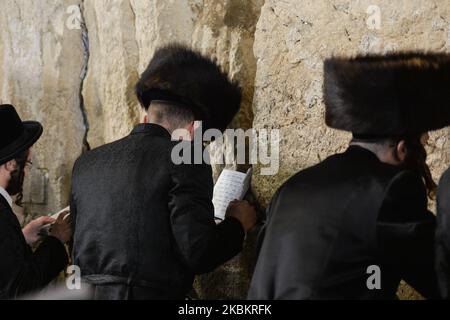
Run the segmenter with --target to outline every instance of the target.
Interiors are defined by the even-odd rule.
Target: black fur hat
[[[179,44],[171,44],[157,50],[149,64],[136,86],[136,93],[141,104],[145,109],[149,108],[151,101],[160,100],[172,101],[191,109],[196,119],[203,121],[203,129],[215,128],[224,131],[239,110],[241,102],[241,90],[237,83],[231,81],[228,76],[215,62],[199,53]]]
[[[325,120],[327,125],[333,128],[349,131],[361,136],[399,136],[422,133],[431,130],[435,130],[450,125],[450,54],[398,53],[397,54],[360,56],[348,59],[342,58],[332,58],[325,61],[324,68],[324,95],[326,110]]]

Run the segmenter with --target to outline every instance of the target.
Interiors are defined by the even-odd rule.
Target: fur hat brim
[[[325,121],[328,126],[362,135],[373,135],[396,136],[420,133],[441,128],[450,125],[450,54],[401,53],[396,54],[360,56],[348,59],[344,58],[332,58],[325,61],[324,68],[324,97],[326,110]]]

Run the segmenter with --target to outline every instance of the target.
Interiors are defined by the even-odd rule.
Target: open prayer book
[[[230,202],[234,200],[242,200],[247,192],[250,186],[251,179],[252,173],[252,167],[245,173],[224,169],[220,175],[214,187],[213,197],[213,201],[215,216],[215,218],[222,221],[225,217],[226,210]]]

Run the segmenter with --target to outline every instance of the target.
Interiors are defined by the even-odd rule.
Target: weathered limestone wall
[[[284,1],[266,0],[256,29],[254,52],[258,62],[255,84],[254,109],[255,119],[253,125],[257,128],[267,127],[280,129],[282,138],[280,149],[280,173],[272,177],[259,176],[255,179],[254,186],[261,200],[265,205],[279,185],[296,171],[312,165],[331,154],[343,150],[349,139],[349,135],[326,127],[323,120],[322,85],[322,63],[325,58],[334,55],[345,55],[372,52],[385,52],[393,50],[421,50],[450,51],[450,4],[447,0],[437,1],[406,0],[402,1],[362,1],[290,0]],[[430,162],[436,180],[450,163],[450,152],[449,131],[443,130],[432,134],[430,141]],[[379,29],[373,29],[371,24],[377,16],[379,11]]]
[[[26,212],[42,213],[56,210],[67,205],[71,170],[74,161],[81,152],[125,136],[139,120],[141,112],[133,91],[133,86],[158,46],[173,41],[189,44],[215,57],[233,78],[240,81],[244,90],[243,107],[231,127],[281,129],[280,170],[275,176],[261,176],[256,165],[253,189],[261,206],[266,206],[276,189],[290,176],[299,170],[314,164],[331,154],[343,150],[349,138],[348,134],[327,128],[323,123],[322,80],[322,60],[329,56],[408,49],[450,51],[450,3],[446,0],[353,1],[347,0],[151,0],[1,0],[0,35],[0,102],[16,104],[23,118],[42,120],[45,128],[44,136],[35,147],[34,158],[35,167],[29,180]],[[243,298],[252,272],[254,235],[250,235],[245,252],[212,274],[200,277],[195,285],[202,298]],[[436,180],[450,163],[449,129],[431,134],[429,160]],[[216,166],[216,177],[222,166]],[[233,165],[231,167],[241,169],[245,167]]]
[[[80,78],[83,62],[83,51],[80,30],[68,30],[65,25],[66,8],[70,5],[78,5],[80,1],[70,0],[63,1],[55,0],[32,1],[24,0],[1,0],[0,11],[3,12],[0,22],[0,101],[16,105],[24,119],[35,119],[42,122],[45,129],[43,136],[34,149],[34,164],[29,181],[35,186],[25,199],[31,204],[27,207],[29,211],[42,213],[57,209],[68,202],[70,175],[74,161],[82,151],[85,127],[80,106]]]
[[[134,0],[130,1],[85,1],[83,13],[89,38],[89,49],[90,53],[88,71],[84,86],[83,93],[89,124],[88,141],[92,148],[115,140],[126,135],[139,120],[140,116],[140,109],[133,90],[133,86],[137,81],[140,73],[143,72],[157,47],[171,41],[176,41],[190,44],[196,19],[195,6],[195,1],[155,1]]]
[[[205,0],[203,8],[199,11],[198,20],[195,26],[192,44],[203,52],[213,55],[230,74],[232,78],[238,80],[243,88],[243,101],[240,112],[231,125],[232,127],[247,129],[252,127],[253,116],[252,105],[254,90],[254,80],[256,72],[256,61],[253,54],[254,34],[257,22],[263,2],[262,0],[251,0],[247,1],[233,0]],[[251,274],[253,269],[255,234],[251,234],[244,249],[243,253],[211,274],[199,277],[195,287],[201,298],[220,299],[226,298],[237,299],[245,297],[248,290]],[[246,167],[242,165],[229,165],[228,167],[245,171]],[[215,177],[219,172],[221,166],[215,166]],[[212,153],[212,159],[216,158],[218,153]]]

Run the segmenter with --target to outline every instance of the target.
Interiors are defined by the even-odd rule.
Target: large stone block
[[[229,73],[231,78],[239,82],[243,91],[243,99],[240,111],[231,125],[232,128],[240,128],[247,129],[252,127],[253,117],[252,105],[254,90],[254,80],[256,72],[256,62],[253,51],[255,29],[263,2],[262,0],[243,1],[235,0],[205,0],[197,13],[198,18],[196,22],[192,40],[193,46],[202,52],[215,58],[225,71]],[[212,299],[241,299],[246,297],[255,261],[255,251],[256,231],[248,237],[242,253],[232,260],[219,268],[215,272],[197,278],[196,288],[201,298]],[[213,142],[211,150],[211,159],[214,164],[225,154],[231,153],[232,147],[237,141],[226,140],[222,148],[217,147]],[[249,165],[235,162],[213,166],[215,179],[224,167],[235,170],[246,171]]]
[[[88,38],[89,50],[89,61],[87,75],[83,85],[83,94],[89,128],[87,140],[92,148],[121,138],[128,134],[132,128],[139,120],[140,111],[137,100],[134,94],[133,87],[138,78],[137,68],[139,51],[135,36],[135,17],[130,1],[105,0],[107,1],[85,1],[83,10]]]
[[[17,108],[22,118],[40,121],[44,127],[44,135],[33,148],[33,160],[35,169],[31,171],[30,183],[38,187],[45,186],[45,189],[31,193],[30,188],[26,188],[25,193],[28,194],[26,212],[34,214],[48,213],[68,204],[70,177],[73,163],[82,151],[85,126],[80,105],[80,77],[83,65],[83,50],[80,30],[68,28],[70,16],[67,9],[72,5],[78,6],[81,1],[73,0],[58,1],[54,0],[31,1],[23,0],[5,0],[0,2],[0,11],[4,13],[0,19],[0,61],[1,65],[0,80],[0,98],[3,103],[13,103]]]

